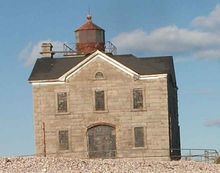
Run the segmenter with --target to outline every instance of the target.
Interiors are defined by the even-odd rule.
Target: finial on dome
[[[90,21],[92,20],[92,16],[91,15],[87,15],[87,20]]]

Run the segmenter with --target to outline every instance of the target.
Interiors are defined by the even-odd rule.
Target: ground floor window
[[[135,127],[134,130],[134,143],[135,147],[144,147],[145,143],[144,145],[144,127]]]
[[[69,148],[69,141],[68,130],[62,130],[60,131],[59,132],[59,150],[68,150]]]

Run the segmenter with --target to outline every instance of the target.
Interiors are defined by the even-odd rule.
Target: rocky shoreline
[[[140,173],[178,173],[220,173],[220,164],[211,164],[199,162],[189,161],[150,161],[146,159],[135,158],[131,159],[79,159],[56,157],[58,158],[52,157],[21,157],[17,158],[0,158],[0,173],[39,173],[44,172],[53,173],[57,172],[67,173]]]

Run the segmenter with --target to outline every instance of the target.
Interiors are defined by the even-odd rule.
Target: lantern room
[[[104,51],[105,51],[105,30],[100,27],[96,25],[92,22],[92,16],[88,15],[87,18],[87,22],[78,29],[75,31],[76,41],[76,50],[78,54],[88,54],[93,52],[97,50]]]

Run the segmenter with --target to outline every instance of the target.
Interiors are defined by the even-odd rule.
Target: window
[[[105,110],[105,100],[104,91],[102,90],[96,90],[95,93],[95,109],[96,111],[100,111]]]
[[[143,90],[141,89],[133,89],[133,109],[142,109],[143,107]]]
[[[104,79],[104,76],[102,72],[98,72],[95,74],[95,78],[98,79]]]
[[[67,112],[67,92],[59,92],[61,93],[57,93],[57,112],[60,113]]]
[[[68,150],[69,149],[69,145],[68,132],[67,130],[61,130],[63,131],[59,131],[59,149],[62,150]]]
[[[135,147],[144,147],[144,128],[142,127],[135,127],[134,130],[135,143]]]

